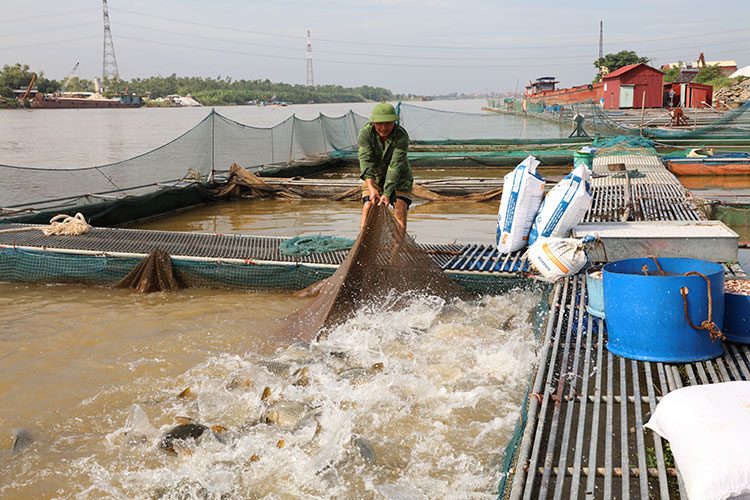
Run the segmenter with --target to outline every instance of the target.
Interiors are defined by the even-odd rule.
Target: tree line
[[[601,58],[594,61],[594,65],[599,71],[594,79],[594,83],[599,82],[603,76],[601,71],[604,67],[609,73],[627,65],[642,63],[649,63],[649,58],[640,56],[634,51],[623,50],[619,52],[608,54]],[[732,85],[736,79],[731,79],[722,73],[718,65],[708,65],[699,68],[693,82],[713,86],[715,90],[722,87]],[[667,69],[661,70],[664,74],[664,83],[669,83],[675,81],[680,74],[685,65],[680,61],[677,66]]]
[[[396,94],[385,88],[366,85],[355,87],[345,87],[338,85],[324,85],[308,86],[261,80],[234,80],[230,77],[181,77],[173,74],[167,77],[155,76],[127,80],[119,79],[106,79],[101,83],[108,93],[121,92],[133,93],[155,99],[172,95],[191,95],[200,103],[211,106],[223,105],[244,104],[250,101],[275,101],[297,103],[309,103],[356,102],[406,99],[407,96]],[[0,96],[12,98],[14,90],[27,88],[35,73],[25,64],[17,63],[13,65],[5,65],[0,73]],[[46,78],[40,70],[36,79],[35,86],[41,93],[53,93],[60,90],[64,82]],[[71,79],[66,88],[65,92],[93,92],[95,88],[93,81],[75,76]]]

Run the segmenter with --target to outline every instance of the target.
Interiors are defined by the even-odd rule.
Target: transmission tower
[[[314,86],[313,66],[312,62],[311,39],[310,32],[308,29],[307,34],[307,73],[306,86]]]
[[[109,19],[107,0],[102,0],[103,4],[104,39],[103,46],[103,65],[102,78],[104,82],[107,78],[114,79],[119,79],[119,73],[114,48]]]

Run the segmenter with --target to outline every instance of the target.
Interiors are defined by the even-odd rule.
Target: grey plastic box
[[[587,235],[596,235],[601,239],[606,250],[607,261],[612,261],[631,258],[641,258],[646,256],[691,258],[722,263],[737,262],[739,235],[722,222],[713,221],[674,221],[638,222],[583,223],[573,228],[570,237],[581,238]],[[592,262],[605,262],[605,257],[601,247],[594,246],[587,252]]]

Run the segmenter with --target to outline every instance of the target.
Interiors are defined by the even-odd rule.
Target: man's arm
[[[384,186],[383,195],[387,197],[391,203],[395,203],[396,197],[396,192],[399,182],[405,178],[410,168],[408,162],[407,156],[408,146],[408,136],[400,137],[395,141],[393,154],[387,170]]]
[[[380,192],[374,182],[375,174],[375,165],[374,154],[371,139],[372,132],[366,127],[360,130],[358,137],[359,148],[358,153],[361,174],[360,178],[364,180],[369,192],[370,200],[375,204],[381,203],[381,197]]]

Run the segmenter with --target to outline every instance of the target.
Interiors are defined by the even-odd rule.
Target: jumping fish
[[[368,368],[360,367],[350,368],[339,372],[338,377],[339,380],[346,380],[355,387],[361,387],[372,381],[376,373],[383,370],[383,363],[379,362]]]
[[[220,434],[228,429],[221,426],[214,426],[210,427],[196,423],[190,422],[188,423],[182,423],[173,428],[164,435],[160,442],[160,447],[170,452],[175,452],[186,449],[185,442],[188,440],[198,440],[206,431],[210,429],[219,442],[224,442]]]
[[[292,401],[279,401],[270,405],[264,412],[261,420],[266,423],[273,424],[284,429],[293,430],[307,417],[311,415],[313,408],[303,403]]]
[[[12,454],[16,454],[20,453],[30,446],[34,442],[33,436],[31,432],[25,429],[20,428],[18,429],[13,429],[11,436],[11,442]]]
[[[287,377],[291,375],[295,367],[292,364],[278,361],[263,361],[259,364],[266,368],[271,374],[281,377]]]
[[[366,440],[360,436],[356,435],[353,435],[351,441],[352,444],[357,450],[365,462],[371,465],[376,465],[376,457],[375,452],[371,444]]]

